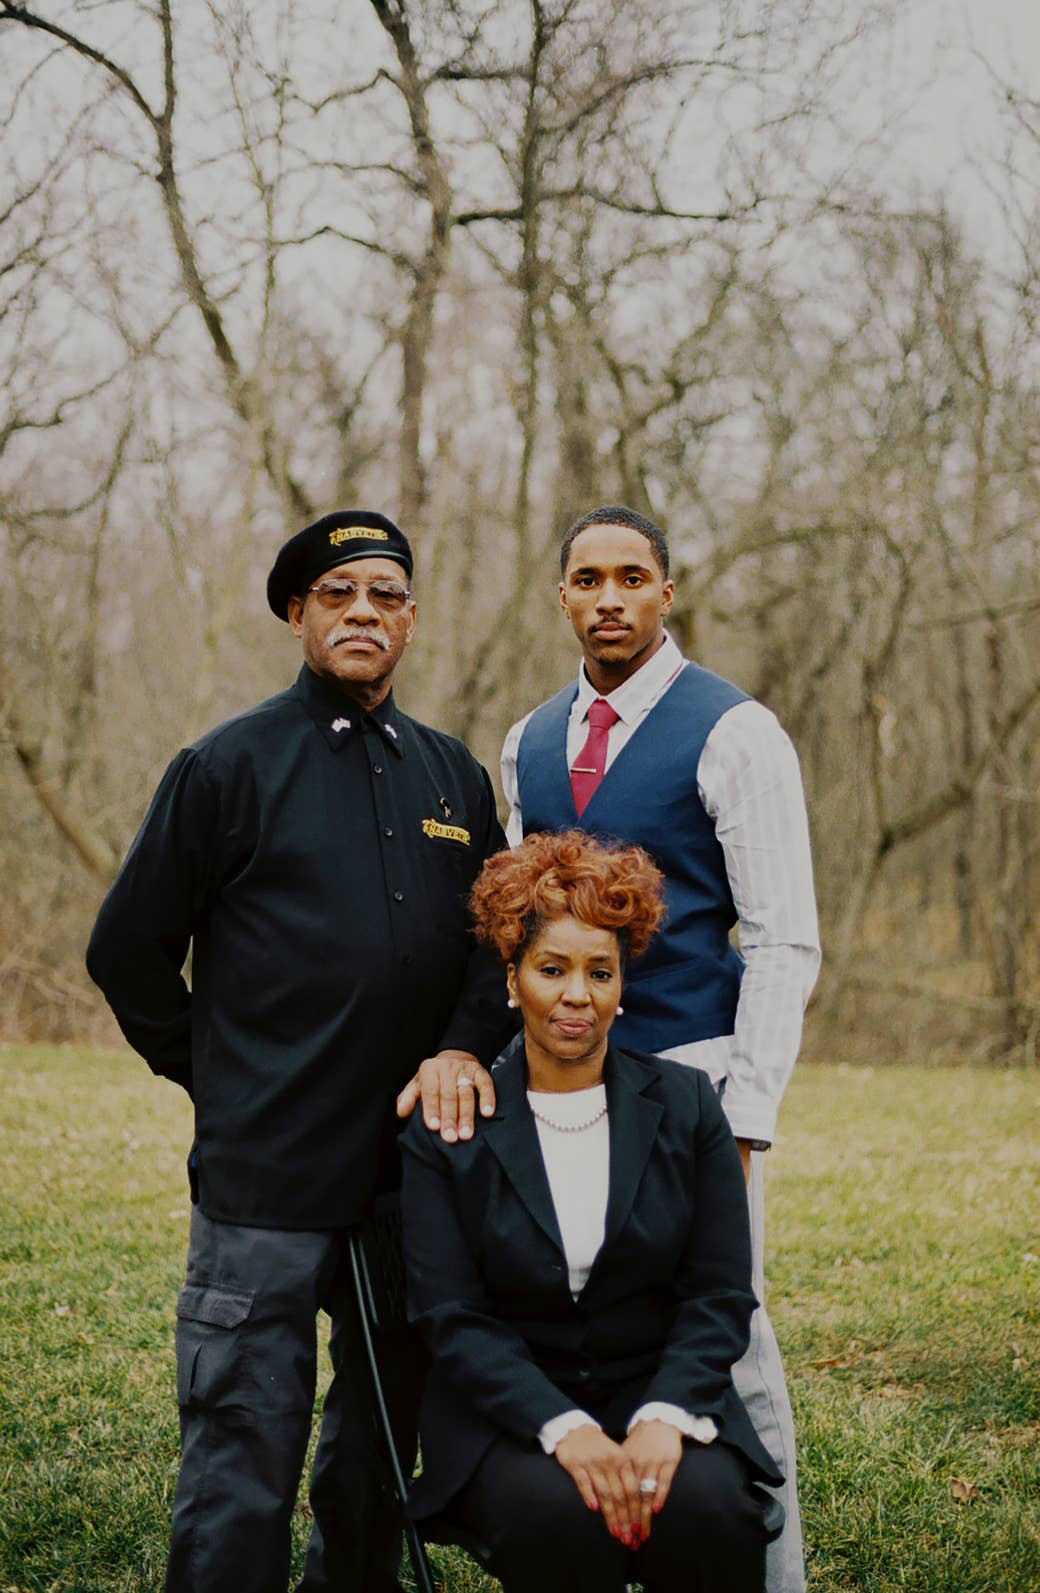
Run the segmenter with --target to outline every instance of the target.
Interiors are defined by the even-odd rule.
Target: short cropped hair
[[[575,522],[565,533],[561,546],[561,572],[565,577],[572,545],[577,536],[590,527],[598,525],[617,525],[636,530],[647,539],[664,578],[669,577],[669,552],[665,533],[655,523],[636,512],[623,506],[607,505],[591,511]]]
[[[496,949],[505,963],[515,962],[548,922],[568,914],[590,926],[614,932],[619,938],[623,964],[628,956],[638,957],[646,950],[664,916],[663,875],[642,847],[605,844],[578,830],[559,833],[540,832],[529,835],[518,848],[499,852],[487,860],[472,889],[470,900],[477,940]]]

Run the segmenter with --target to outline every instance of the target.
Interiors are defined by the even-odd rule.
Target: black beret
[[[398,562],[411,579],[413,567],[412,553],[407,538],[391,520],[379,513],[361,510],[349,510],[328,514],[296,534],[280,548],[267,582],[267,598],[272,611],[282,620],[287,620],[289,598],[301,595],[317,577],[329,569],[360,558],[380,557]]]

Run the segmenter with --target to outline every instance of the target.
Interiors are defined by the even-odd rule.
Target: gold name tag
[[[429,837],[446,839],[458,841],[467,846],[471,844],[471,836],[468,830],[460,826],[446,824],[432,819],[423,819],[422,824],[423,832]]]
[[[389,540],[389,534],[384,529],[357,527],[346,527],[333,530],[329,533],[329,540],[331,545],[338,546],[347,541],[355,539]]]

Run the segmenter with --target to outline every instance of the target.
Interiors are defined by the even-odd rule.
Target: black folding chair
[[[378,1335],[400,1328],[407,1322],[406,1297],[399,1196],[395,1193],[378,1198],[361,1225],[348,1234],[347,1246],[377,1418],[386,1451],[394,1492],[403,1508],[410,1479],[405,1476],[395,1441],[379,1363]],[[423,1538],[414,1522],[406,1514],[404,1530],[418,1593],[438,1593]],[[489,1552],[481,1542],[441,1520],[423,1524],[427,1540],[445,1544],[458,1544],[486,1568]]]

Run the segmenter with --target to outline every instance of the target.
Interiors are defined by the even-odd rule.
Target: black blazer
[[[586,1409],[618,1438],[635,1409],[652,1399],[715,1418],[721,1439],[744,1453],[755,1477],[774,1484],[783,1480],[758,1439],[731,1381],[731,1366],[746,1349],[754,1306],[746,1187],[735,1143],[706,1073],[655,1057],[611,1048],[604,1067],[609,1119],[610,1173],[605,1238],[579,1299],[574,1300],[534,1119],[526,1098],[526,1060],[520,1035],[494,1069],[498,1109],[492,1119],[478,1120],[472,1140],[449,1145],[425,1129],[417,1112],[402,1137],[404,1242],[411,1315],[434,1357],[420,1418],[423,1471],[408,1504],[416,1517],[437,1514],[470,1477],[488,1447],[501,1432],[534,1443],[545,1421],[575,1407]]]

